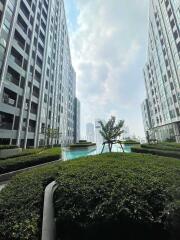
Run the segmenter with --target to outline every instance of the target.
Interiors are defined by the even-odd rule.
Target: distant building
[[[129,127],[125,125],[124,125],[122,129],[124,132],[123,132],[121,137],[123,140],[127,140],[130,139],[130,134]]]
[[[75,104],[74,108],[75,106],[75,112],[74,110],[75,114],[75,122],[74,120],[75,125],[74,130],[75,130],[74,137],[74,142],[77,143],[80,139],[80,102],[76,97],[75,99]]]
[[[180,0],[166,0],[162,1],[158,0],[150,0],[149,27],[148,57],[144,70],[144,75],[147,99],[143,102],[142,107],[143,116],[145,131],[151,138],[160,141],[172,140],[180,142],[180,11],[179,13],[180,5]]]
[[[104,140],[100,132],[101,130],[101,126],[99,122],[100,120],[103,121],[100,119],[96,119],[95,122],[95,136],[96,144],[98,145],[102,144]]]
[[[86,137],[87,141],[91,142],[95,142],[95,135],[94,124],[92,123],[87,123],[86,128]]]

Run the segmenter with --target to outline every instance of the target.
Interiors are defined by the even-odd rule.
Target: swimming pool
[[[93,147],[82,149],[80,149],[72,150],[68,148],[64,148],[62,152],[62,156],[63,160],[72,160],[80,157],[84,157],[87,156],[100,154],[102,150],[102,146],[96,146],[98,147]],[[122,152],[122,150],[119,145],[114,145],[112,149],[112,152]],[[131,151],[131,145],[123,145],[124,150],[126,153],[130,153]],[[104,152],[109,152],[108,147],[107,145],[104,149]]]

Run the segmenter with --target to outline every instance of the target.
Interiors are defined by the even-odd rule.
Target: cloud
[[[70,33],[71,47],[73,63],[77,74],[77,90],[82,106],[82,123],[84,126],[86,122],[92,121],[96,118],[100,118],[105,119],[113,113],[120,118],[125,119],[131,130],[137,134],[142,135],[143,131],[140,108],[140,104],[144,97],[144,85],[142,73],[142,69],[145,62],[146,50],[147,30],[148,0],[115,0],[111,1],[97,0],[76,0],[76,8],[78,12],[75,27]],[[65,0],[70,3],[73,0]],[[136,127],[134,127],[134,122],[136,122]]]

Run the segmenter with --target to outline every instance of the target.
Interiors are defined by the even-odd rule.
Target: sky
[[[70,39],[72,62],[76,72],[77,78],[77,96],[81,103],[81,137],[85,136],[85,129],[86,123],[90,122],[94,123],[96,118],[107,120],[112,116],[116,116],[116,118],[125,120],[125,124],[129,127],[131,134],[142,137],[144,136],[141,108],[141,104],[145,97],[145,89],[143,75],[143,68],[146,62],[147,54],[148,24],[148,0],[65,0],[65,5],[68,28]]]

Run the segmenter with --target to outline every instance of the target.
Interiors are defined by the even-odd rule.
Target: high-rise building
[[[88,142],[94,142],[95,141],[95,137],[94,124],[92,123],[87,123],[86,126],[86,138]]]
[[[74,142],[74,123],[75,115],[74,108],[75,94],[76,76],[72,66],[65,12],[63,0],[0,0],[0,144],[16,144],[23,147],[30,146],[35,146],[51,144],[67,144]]]
[[[74,141],[75,143],[79,142],[80,138],[80,102],[77,97],[76,99],[75,97],[75,107],[74,105],[75,111],[75,118],[74,125],[75,123],[74,131],[75,129],[74,137]]]
[[[147,100],[142,104],[142,108],[145,130],[152,139],[156,139],[160,141],[169,140],[173,140],[180,141],[180,0],[150,0],[149,27],[148,59],[144,71],[145,84],[146,86]]]
[[[105,122],[100,119],[96,119],[95,122],[95,137],[96,143],[97,145],[101,145],[102,144],[104,140],[100,132],[101,130],[102,129],[100,124],[99,121],[102,121],[103,123]]]

